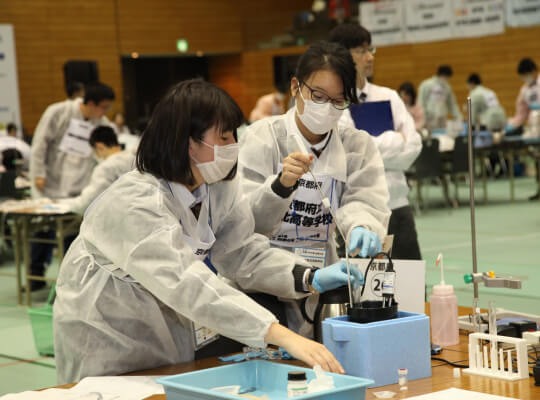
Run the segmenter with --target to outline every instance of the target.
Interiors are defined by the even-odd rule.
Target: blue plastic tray
[[[168,400],[232,399],[238,399],[242,397],[214,392],[209,389],[216,387],[234,385],[239,385],[243,387],[254,387],[257,391],[249,392],[248,395],[259,396],[268,395],[271,400],[287,400],[287,375],[289,371],[300,370],[305,371],[309,381],[315,377],[313,370],[296,366],[260,360],[254,360],[245,362],[176,375],[157,379],[157,382],[164,386],[166,394]],[[335,389],[294,397],[299,400],[305,399],[346,400],[352,399],[361,400],[365,398],[366,388],[374,382],[368,379],[336,374],[330,374],[334,379]]]

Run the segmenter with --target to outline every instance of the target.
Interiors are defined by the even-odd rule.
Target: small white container
[[[292,371],[288,373],[288,377],[287,392],[288,398],[292,398],[303,395],[308,393],[308,388],[306,372],[302,371]]]
[[[408,382],[408,370],[405,368],[401,368],[399,369],[398,370],[398,382],[400,387],[400,391],[403,391],[408,390],[407,384]]]

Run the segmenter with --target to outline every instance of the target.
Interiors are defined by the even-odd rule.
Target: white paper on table
[[[109,400],[141,400],[156,394],[164,394],[164,390],[162,386],[154,381],[160,376],[129,376],[125,377],[91,377],[85,378],[75,386],[69,389],[49,389],[35,392],[29,391],[0,397],[1,400]]]
[[[449,389],[445,390],[423,395],[409,398],[409,400],[453,400],[457,399],[462,400],[508,400],[513,398],[499,396],[454,388]]]

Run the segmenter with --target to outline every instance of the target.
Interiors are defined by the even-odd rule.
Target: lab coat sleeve
[[[386,170],[403,171],[408,169],[419,155],[422,145],[420,136],[415,129],[414,120],[408,112],[403,102],[396,93],[392,91],[391,98],[392,112],[396,131],[387,131],[378,136],[373,139],[381,155]]]
[[[249,201],[245,196],[241,196],[238,179],[229,183],[224,183],[234,195],[230,197],[233,201],[219,226],[215,232],[216,240],[211,252],[211,262],[222,275],[235,282],[244,290],[262,292],[289,299],[305,297],[305,293],[295,292],[294,285],[293,268],[297,265],[310,266],[304,259],[284,250],[271,247],[269,239],[262,235],[253,233],[255,222],[249,206]]]
[[[382,241],[386,235],[390,213],[388,206],[389,194],[386,181],[382,159],[374,143],[367,132],[349,129],[345,134],[343,142],[344,146],[347,150],[347,180],[345,184],[336,216],[345,234],[349,235],[355,227],[362,226],[376,233]]]
[[[54,105],[47,108],[39,121],[33,136],[31,149],[30,164],[31,177],[42,177],[46,178],[46,156],[48,147],[51,141],[55,140],[54,136],[56,129],[57,110]]]
[[[109,172],[105,161],[97,166],[96,166],[92,173],[89,184],[85,187],[79,196],[72,198],[62,200],[61,202],[69,206],[70,211],[82,215],[93,200],[113,183],[117,176],[112,177]]]
[[[451,88],[449,88],[449,94],[447,98],[447,103],[448,111],[449,109],[451,114],[454,118],[454,120],[457,120],[461,122],[463,119],[462,115],[459,109],[455,95]]]
[[[279,229],[283,216],[285,215],[294,196],[294,191],[288,198],[283,198],[272,191],[271,184],[278,177],[277,165],[280,160],[278,151],[271,132],[268,120],[262,120],[251,125],[242,137],[239,155],[239,175],[241,179],[242,190],[247,198],[255,219],[255,232],[269,237]]]
[[[130,276],[162,302],[180,314],[201,325],[216,331],[226,336],[251,346],[265,347],[264,338],[271,324],[278,321],[273,314],[257,304],[244,294],[230,286],[213,273],[205,264],[194,256],[193,251],[184,240],[182,227],[174,217],[166,212],[160,213],[153,212],[144,207],[138,208],[135,203],[125,219],[122,242],[123,252],[128,257],[117,261]],[[146,228],[133,229],[142,225],[156,228],[148,233]],[[230,268],[240,268],[240,265],[231,262]]]
[[[525,90],[523,86],[516,100],[516,111],[514,116],[509,119],[508,123],[514,127],[517,128],[525,124],[528,118],[530,110],[528,105],[525,99]]]
[[[473,125],[478,126],[480,125],[480,115],[481,115],[485,108],[485,102],[484,97],[480,94],[476,93],[472,93],[470,94],[471,100],[471,118]]]
[[[429,109],[428,102],[429,95],[431,88],[431,86],[428,81],[423,81],[420,85],[418,89],[418,101],[424,111],[424,113]]]

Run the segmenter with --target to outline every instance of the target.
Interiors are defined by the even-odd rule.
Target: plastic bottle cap
[[[307,377],[305,372],[303,371],[292,371],[288,373],[288,380],[291,381],[302,381],[307,380]]]
[[[473,278],[472,274],[467,274],[465,275],[464,276],[464,282],[468,284],[468,283],[472,283],[473,282]]]
[[[440,284],[438,285],[434,285],[433,288],[433,294],[436,295],[443,295],[441,296],[452,294],[454,293],[453,286],[454,285],[450,285],[444,284],[445,285]]]

